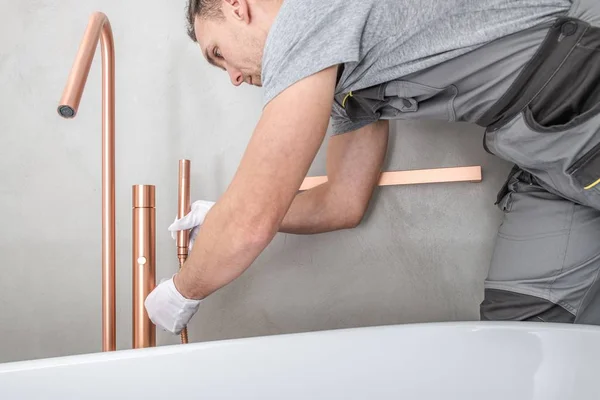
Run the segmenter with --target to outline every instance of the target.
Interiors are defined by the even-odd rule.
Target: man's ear
[[[223,0],[223,9],[224,13],[228,14],[236,20],[243,21],[249,24],[250,20],[249,8],[247,0]]]

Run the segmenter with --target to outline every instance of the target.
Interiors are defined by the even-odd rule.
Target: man
[[[485,127],[484,147],[490,152],[516,165],[498,196],[498,206],[506,213],[496,243],[480,312],[483,320],[516,320],[600,324],[600,58],[600,1],[588,0],[190,0],[189,7],[190,37],[197,42],[207,61],[227,72],[234,86],[244,83],[265,87],[264,111],[230,186],[217,203],[196,202],[191,213],[171,226],[170,230],[192,229],[195,241],[184,269],[152,291],[145,304],[153,322],[171,333],[179,333],[196,312],[202,300],[243,273],[278,232],[309,234],[356,227],[361,221],[379,176],[387,145],[389,119],[435,119],[472,122]],[[331,116],[333,131],[327,154],[327,183],[298,195],[298,190],[326,134]]]

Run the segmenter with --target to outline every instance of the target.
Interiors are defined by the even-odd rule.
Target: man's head
[[[257,86],[262,86],[262,62],[263,50],[270,27],[281,4],[281,0],[189,0],[187,12],[188,26],[188,34],[192,40],[197,41],[206,59],[212,64],[228,72],[232,83],[237,86],[245,82]]]

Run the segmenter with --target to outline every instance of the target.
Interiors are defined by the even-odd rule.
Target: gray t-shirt
[[[336,88],[336,94],[345,93],[391,81],[462,55],[493,40],[546,22],[571,7],[571,0],[285,0],[267,38],[262,62],[265,105],[285,89],[302,79],[334,65],[343,64],[344,69]],[[338,111],[333,113],[333,134],[354,130],[365,124],[352,122]]]

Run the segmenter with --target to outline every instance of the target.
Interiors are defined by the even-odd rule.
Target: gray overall
[[[431,119],[472,122],[486,128],[483,141],[485,150],[516,165],[499,193],[497,205],[505,214],[499,230],[485,287],[485,298],[480,307],[482,320],[508,320],[600,324],[600,0],[574,0],[571,9],[551,23],[499,39],[458,58],[398,80],[336,96],[333,113],[367,124],[380,119]]]

